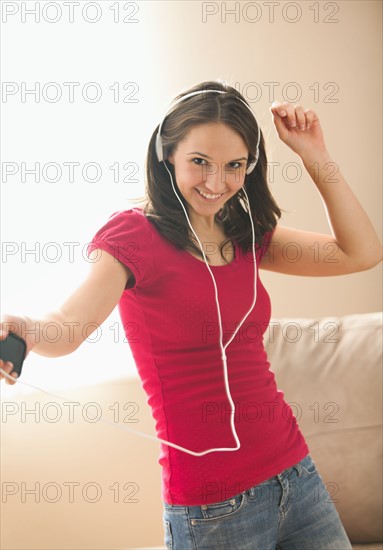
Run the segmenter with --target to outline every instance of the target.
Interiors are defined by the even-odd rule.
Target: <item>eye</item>
[[[234,161],[236,162],[229,163],[229,169],[238,169],[243,166],[242,165],[241,163]]]
[[[198,157],[196,157],[192,159],[192,162],[200,166],[204,164],[202,163],[206,163],[206,160]],[[196,161],[202,161],[200,162],[194,162]]]

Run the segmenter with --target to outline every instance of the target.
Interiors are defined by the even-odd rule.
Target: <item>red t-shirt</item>
[[[134,286],[127,285],[119,302],[119,310],[124,329],[155,421],[157,437],[197,452],[213,448],[237,447],[230,425],[230,404],[226,394],[219,341],[219,325],[213,282],[205,263],[184,250],[179,249],[161,235],[138,207],[113,214],[88,245],[88,252],[99,247],[129,267],[135,278]],[[263,344],[263,336],[270,322],[271,310],[270,298],[257,274],[257,303],[226,350],[229,388],[236,407],[235,426],[242,447],[235,451],[214,451],[198,458],[160,442],[159,462],[162,467],[162,499],[169,504],[190,506],[215,503],[229,498],[277,474],[301,460],[309,453],[309,449],[282,391],[278,390]],[[217,285],[225,344],[252,304],[253,296],[253,256],[251,250],[244,254],[236,244],[235,257],[231,263],[211,267]],[[256,248],[257,270],[272,234],[268,232],[264,238],[263,245]]]

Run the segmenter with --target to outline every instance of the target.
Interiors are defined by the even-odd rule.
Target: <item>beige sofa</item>
[[[274,319],[265,335],[265,345],[279,388],[283,390],[287,401],[294,404],[294,412],[308,444],[312,456],[336,506],[354,549],[383,550],[382,519],[383,515],[382,504],[382,313],[373,313],[313,319]]]
[[[55,414],[54,400],[39,391],[6,404],[16,412],[3,418],[1,426],[2,461],[1,468],[3,495],[1,509],[1,547],[8,550],[24,548],[57,549],[106,549],[163,548],[162,505],[160,495],[160,468],[158,461],[159,446],[157,442],[125,433],[102,423],[84,422],[82,415],[76,414],[73,422],[66,422],[65,409],[58,422],[46,421]],[[312,455],[335,503],[355,550],[382,550],[382,313],[371,313],[346,316],[311,319],[272,319],[264,339],[270,362],[280,388],[291,405],[307,441]],[[105,416],[112,420],[119,404],[120,424],[124,418],[135,419],[136,423],[125,423],[125,427],[154,434],[154,423],[139,378],[112,381],[65,392],[53,392],[84,404],[97,403]],[[39,408],[46,413],[38,415],[39,421],[21,420],[20,411],[23,405],[28,410]],[[69,483],[74,484],[74,499],[68,500]],[[47,359],[54,375],[55,364]],[[95,488],[100,491],[99,499],[95,498]],[[79,354],[79,370],[83,360]]]

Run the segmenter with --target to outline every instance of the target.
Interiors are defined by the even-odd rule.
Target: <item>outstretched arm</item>
[[[100,258],[95,250],[90,255],[90,259],[98,260],[92,263],[89,273],[82,283],[67,299],[60,308],[47,314],[44,318],[34,319],[6,314],[3,315],[0,324],[0,340],[5,338],[9,331],[13,332],[25,339],[27,346],[27,354],[31,351],[43,356],[52,357],[58,357],[72,353],[101,325],[117,305],[127,283],[133,275],[128,267],[116,260],[111,254],[102,249]],[[4,363],[0,356],[0,368],[11,374],[13,366]],[[53,326],[54,331],[52,339],[49,333]],[[6,384],[15,384],[7,378]],[[0,373],[0,380],[4,378],[4,374]],[[58,339],[54,336],[59,333]]]
[[[336,164],[327,150],[319,120],[315,112],[310,109],[304,110],[302,106],[286,103],[274,102],[271,109],[276,129],[281,140],[300,156],[304,166],[310,175],[323,200],[332,235],[297,230],[289,227],[277,226],[270,242],[268,253],[263,257],[260,267],[265,269],[294,275],[317,276],[338,275],[366,270],[376,266],[382,259],[382,249],[379,239],[371,222],[365,211],[338,169]]]

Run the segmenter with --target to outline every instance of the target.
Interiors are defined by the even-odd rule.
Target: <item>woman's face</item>
[[[249,152],[246,143],[240,135],[226,124],[213,122],[195,125],[178,144],[173,154],[169,155],[168,159],[174,166],[176,181],[179,189],[194,215],[210,218],[216,214],[226,202],[238,192],[244,183]]]

